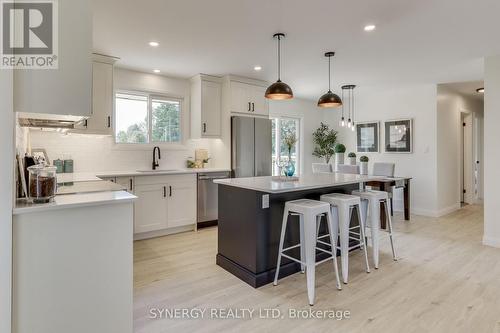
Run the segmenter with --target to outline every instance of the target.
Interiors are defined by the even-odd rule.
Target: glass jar
[[[57,183],[56,172],[57,168],[53,166],[45,166],[40,164],[28,167],[29,176],[28,195],[30,201],[34,203],[47,203],[51,201],[56,195]]]

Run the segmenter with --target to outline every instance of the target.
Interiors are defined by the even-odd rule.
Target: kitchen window
[[[295,174],[299,174],[300,170],[300,144],[301,140],[300,135],[300,119],[287,117],[273,117],[272,120],[272,165],[273,175],[275,176],[279,174],[278,160],[282,164],[288,161],[288,149],[284,142],[285,135],[295,135],[297,142],[291,151],[291,159],[295,166],[296,170]]]
[[[180,143],[182,138],[181,125],[182,100],[175,98],[161,96],[144,93],[138,93],[118,92],[115,96],[115,141],[119,144],[137,144],[160,143]]]

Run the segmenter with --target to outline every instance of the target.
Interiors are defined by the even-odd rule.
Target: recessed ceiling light
[[[476,89],[476,92],[479,93],[484,93],[484,88],[485,87]]]
[[[254,70],[257,71],[263,70],[262,69],[262,67],[258,65],[256,66],[254,66]]]
[[[162,72],[158,69],[154,69],[153,72],[155,73],[159,73]]]
[[[158,47],[159,45],[159,43],[155,41],[151,41],[150,40],[149,45],[153,47]]]
[[[368,25],[367,24],[364,28],[365,31],[371,31],[375,30],[376,26],[372,24]]]

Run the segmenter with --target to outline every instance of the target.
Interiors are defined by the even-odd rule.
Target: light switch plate
[[[262,208],[264,209],[269,208],[269,194],[266,194],[262,196]]]

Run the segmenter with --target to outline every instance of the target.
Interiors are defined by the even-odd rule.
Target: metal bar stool
[[[339,193],[333,193],[329,194],[323,195],[320,198],[321,201],[328,202],[331,206],[331,212],[333,220],[334,235],[335,241],[340,233],[339,248],[341,252],[341,265],[343,282],[347,284],[348,280],[348,271],[349,251],[359,247],[364,251],[366,270],[368,274],[370,271],[368,260],[367,250],[365,242],[365,221],[362,217],[360,207],[361,199],[357,196]],[[350,227],[351,216],[354,209],[357,211],[358,225]],[[355,240],[359,243],[349,247],[350,240]],[[353,231],[359,228],[359,232]]]
[[[341,289],[336,253],[336,240],[333,233],[333,226],[329,203],[319,201],[306,199],[298,199],[300,200],[289,201],[285,203],[280,240],[276,271],[273,285],[277,286],[281,260],[282,256],[300,264],[303,271],[305,266],[309,304],[313,306],[315,297],[315,266],[332,259],[337,283],[337,289]],[[300,243],[283,249],[289,214],[299,214],[300,232]],[[331,247],[330,251],[317,246],[317,235],[316,228],[323,215],[326,216],[330,240],[330,244],[324,242]],[[299,260],[288,255],[285,252],[296,248],[300,247],[301,258]],[[316,250],[329,254],[330,256],[316,263]]]

